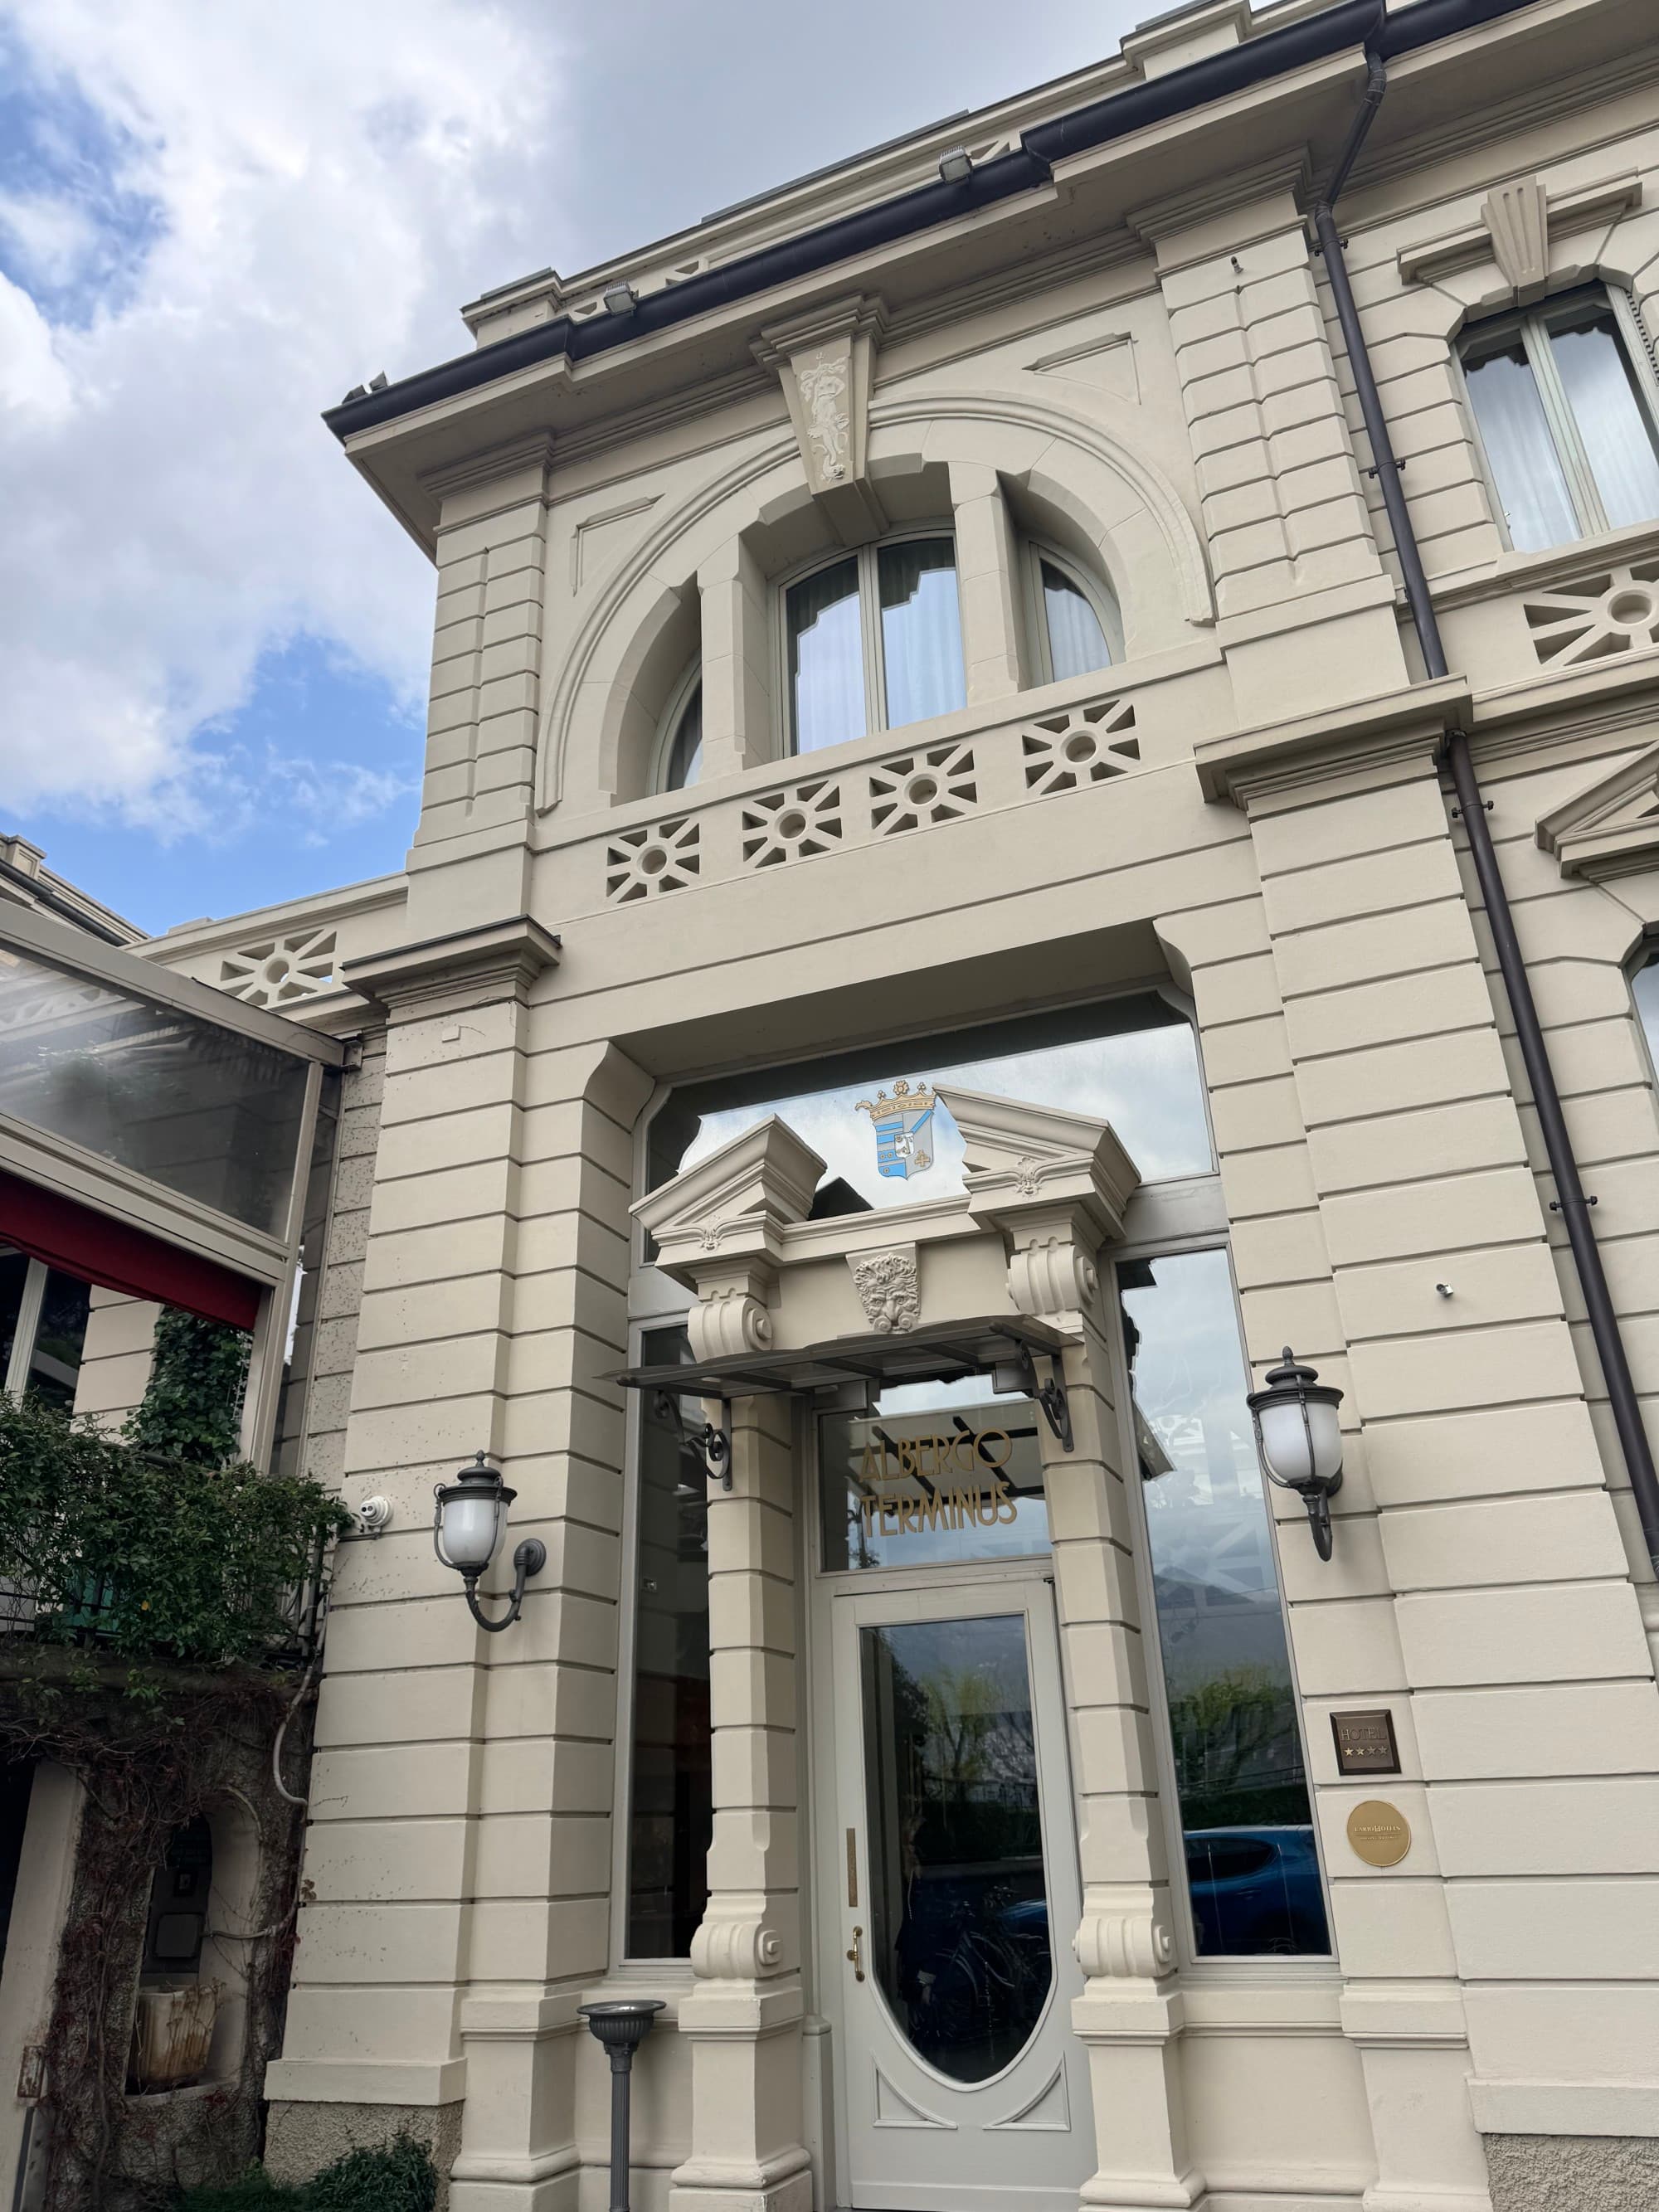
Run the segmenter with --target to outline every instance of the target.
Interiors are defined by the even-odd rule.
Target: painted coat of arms
[[[892,1097],[879,1091],[875,1100],[860,1100],[857,1109],[867,1113],[872,1118],[876,1140],[878,1173],[884,1177],[907,1180],[928,1170],[933,1164],[934,1149],[933,1123],[935,1097],[925,1081],[913,1088],[907,1080],[896,1082]]]

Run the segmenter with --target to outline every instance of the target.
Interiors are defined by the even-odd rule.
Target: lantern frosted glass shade
[[[473,1465],[462,1470],[454,1482],[436,1486],[437,1510],[434,1540],[440,1559],[469,1578],[480,1577],[492,1563],[505,1534],[508,1508],[517,1493],[504,1485],[498,1471],[488,1465],[481,1451]]]
[[[1342,1443],[1338,1410],[1344,1393],[1318,1382],[1317,1370],[1297,1362],[1290,1347],[1285,1346],[1281,1364],[1268,1372],[1265,1387],[1248,1396],[1263,1474],[1277,1486],[1293,1491],[1304,1498],[1319,1557],[1328,1560],[1333,1552],[1328,1500],[1342,1482]]]
[[[514,1550],[514,1584],[507,1614],[492,1620],[479,1608],[475,1590],[478,1580],[494,1561],[505,1536],[509,1507],[517,1495],[480,1450],[473,1464],[461,1470],[453,1482],[434,1486],[434,1545],[440,1561],[463,1575],[467,1606],[480,1626],[493,1633],[509,1626],[519,1618],[526,1581],[546,1565],[546,1547],[539,1539],[524,1538]]]

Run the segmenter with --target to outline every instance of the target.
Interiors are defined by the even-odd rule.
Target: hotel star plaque
[[[1331,1717],[1339,1773],[1345,1777],[1374,1774],[1399,1774],[1401,1766],[1390,1710],[1382,1709],[1334,1712]]]

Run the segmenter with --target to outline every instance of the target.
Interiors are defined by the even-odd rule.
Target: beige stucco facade
[[[424,800],[404,876],[222,922],[189,925],[147,949],[205,981],[365,1038],[325,1249],[308,1256],[286,1449],[391,1523],[341,1548],[319,1706],[304,1907],[283,2057],[270,2072],[274,2142],[289,2168],[413,2112],[455,2147],[453,2212],[594,2212],[605,2202],[608,2075],[577,2004],[600,1995],[660,1996],[669,2007],[635,2075],[636,2202],[676,2212],[782,2212],[849,2203],[844,2100],[860,2057],[840,1981],[836,1818],[824,1808],[838,1698],[814,1581],[805,1418],[787,1398],[741,1397],[708,1521],[714,1841],[708,1911],[683,1963],[626,1959],[621,1920],[631,1594],[639,1571],[629,1502],[640,1327],[697,1301],[700,1352],[781,1352],[869,1328],[848,1255],[897,1243],[919,1250],[917,1322],[1022,1314],[1061,1328],[1073,1449],[1043,1442],[1079,1914],[1069,2125],[1085,2204],[1267,2211],[1316,2205],[1419,2212],[1646,2203],[1659,2139],[1659,1692],[1654,1570],[1632,1505],[1469,862],[1437,759],[1446,729],[1471,732],[1492,829],[1639,1389],[1659,1389],[1659,1121],[1631,966],[1659,923],[1659,521],[1521,553],[1506,544],[1455,358],[1466,325],[1590,283],[1659,313],[1659,52],[1647,11],[1624,0],[1542,0],[1437,34],[1394,63],[1341,221],[1372,359],[1455,675],[1425,682],[1326,285],[1304,214],[1351,122],[1365,70],[1358,36],[1240,87],[1184,73],[1321,10],[1209,1],[1066,82],[795,187],[572,285],[543,277],[469,311],[482,348],[569,319],[568,348],[358,428],[339,417],[348,455],[434,560],[438,586]],[[1328,1903],[1334,1954],[1200,1961],[1189,1955],[1121,1340],[1107,1291],[1119,1253],[1224,1242],[1256,1379],[1282,1346],[1344,1392],[1345,1478],[1325,1564],[1297,1499],[1275,1492],[1278,1560]],[[903,1073],[930,1032],[1160,988],[1191,1011],[1214,1143],[1214,1175],[1144,1177],[1113,1139],[1074,1127],[974,1134],[959,1198],[809,1220],[776,1134],[724,1180],[688,1173],[647,1197],[644,1132],[666,1093],[690,1080],[890,1041]],[[932,525],[954,536],[965,704],[809,755],[789,752],[780,585],[836,549]],[[959,140],[980,166],[1024,131],[1142,86],[1198,84],[1162,117],[1050,161],[1030,187],[651,326],[643,309],[665,288],[929,184]],[[482,1448],[516,1488],[513,1532],[544,1540],[518,1626],[477,1629],[434,1557],[429,1498]],[[1041,682],[1022,547],[1049,545],[1109,592],[1122,621],[1112,665]],[[657,788],[665,716],[700,659],[703,764],[689,789]],[[1330,1715],[1385,1707],[1401,1773],[1345,1780]],[[1374,1869],[1348,1840],[1358,1802],[1382,1796],[1407,1817],[1410,1849]],[[584,352],[580,334],[625,280],[641,302],[640,335]]]

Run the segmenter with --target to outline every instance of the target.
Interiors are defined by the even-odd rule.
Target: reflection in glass
[[[795,752],[804,753],[864,736],[866,722],[857,558],[854,556],[813,574],[789,589],[785,604],[793,736]]]
[[[1659,1073],[1659,953],[1650,952],[1632,978],[1632,998],[1653,1067]],[[3,1309],[3,1291],[0,1291],[0,1310]]]
[[[53,967],[9,947],[0,947],[0,1110],[62,1137],[171,1189],[269,1234],[280,1234],[286,1224],[307,1076],[307,1060],[111,987]]]
[[[1639,399],[1613,313],[1605,304],[1589,301],[1550,319],[1550,347],[1610,526],[1621,527],[1659,515],[1659,465],[1650,421]]]
[[[988,1382],[977,1378],[959,1382],[902,1385],[880,1393],[868,1418],[830,1413],[820,1417],[822,1566],[826,1571],[938,1564],[1042,1553],[1049,1544],[1036,1408],[1024,1396],[992,1397]]]
[[[1052,679],[1057,682],[1109,666],[1112,656],[1102,625],[1088,597],[1058,566],[1044,558],[1039,565]]]
[[[1052,1967],[1024,1620],[1018,1615],[867,1627],[860,1630],[872,1967],[896,2023],[922,2058],[957,2081],[981,2081],[1007,2067],[1029,2040],[1048,1996]]]
[[[878,566],[887,726],[893,727],[957,709],[965,705],[965,687],[953,542],[948,538],[902,541],[878,548]]]
[[[1121,1265],[1118,1273],[1140,1449],[1143,1491],[1197,1949],[1200,1955],[1328,1953],[1329,1945],[1267,1504],[1245,1400],[1248,1389],[1225,1253],[1209,1251]]]
[[[30,1263],[27,1255],[11,1249],[0,1249],[0,1389],[5,1386],[15,1342]]]
[[[46,1270],[44,1292],[27,1370],[26,1390],[67,1413],[73,1411],[88,1316],[90,1292],[88,1284],[53,1269]]]
[[[702,746],[702,694],[699,681],[681,714],[670,748],[664,779],[665,790],[686,788],[696,783],[701,771]]]
[[[637,1958],[686,1957],[708,1899],[707,1856],[713,1831],[706,1479],[701,1458],[684,1443],[670,1413],[645,1396],[641,1407],[632,1769],[629,1804],[627,1954]],[[685,1330],[678,1326],[645,1333],[641,1364],[668,1364],[690,1358]],[[685,1424],[701,1425],[701,1407],[685,1401]]]
[[[855,1211],[950,1195],[963,1188],[963,1143],[946,1107],[935,1107],[925,1170],[913,1164],[906,1176],[880,1175],[872,1118],[859,1104],[902,1079],[947,1085],[1109,1121],[1147,1181],[1211,1172],[1212,1158],[1195,1042],[1190,1024],[1161,998],[1138,994],[1099,1005],[851,1054],[811,1066],[757,1071],[679,1090],[659,1110],[651,1128],[649,1170],[652,1188],[771,1115],[784,1119],[828,1164],[815,1211]]]
[[[1489,465],[1513,546],[1523,550],[1540,550],[1570,541],[1580,534],[1579,523],[1522,336],[1516,332],[1464,354],[1465,374]]]

